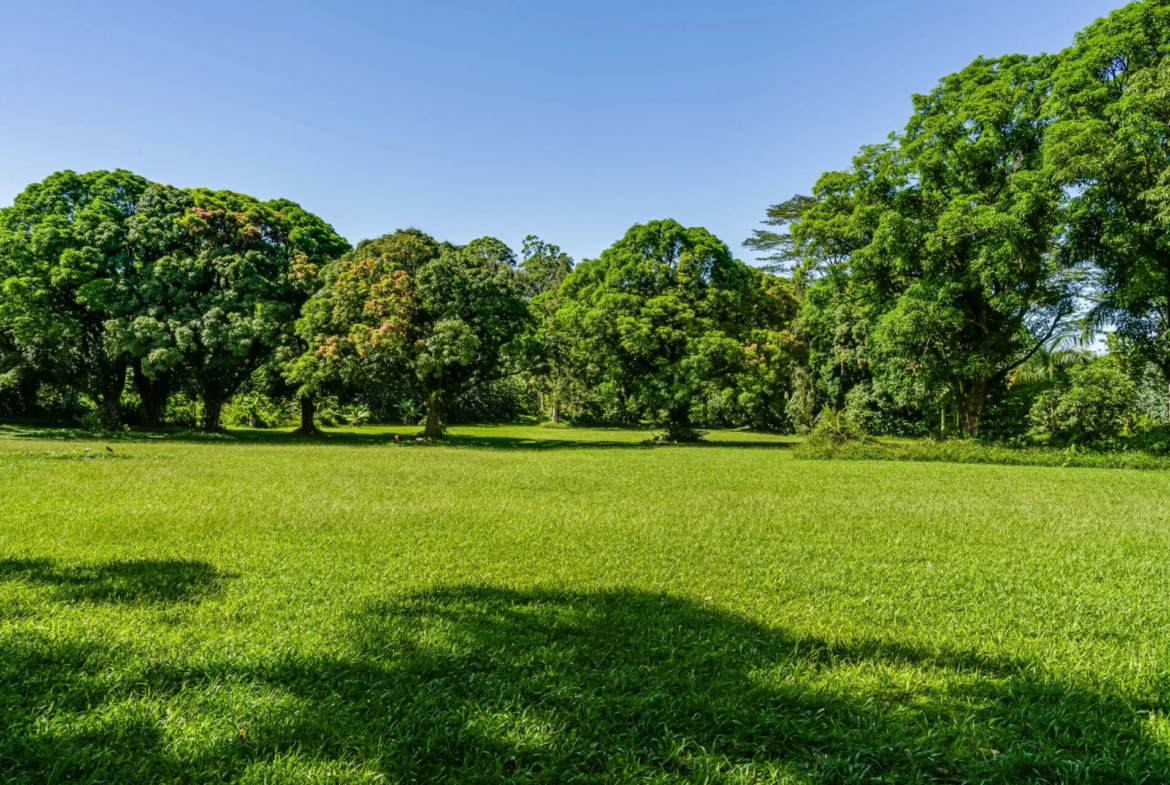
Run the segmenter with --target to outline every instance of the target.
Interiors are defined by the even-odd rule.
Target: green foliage
[[[534,236],[528,236],[525,240],[519,272],[530,294],[531,327],[523,337],[523,364],[537,398],[539,410],[555,425],[562,416],[580,416],[594,397],[580,370],[588,365],[588,359],[582,356],[583,346],[556,319],[562,300],[559,292],[561,284],[573,269],[573,260],[557,246],[548,244]]]
[[[190,396],[181,391],[167,397],[164,415],[164,420],[169,424],[186,428],[196,428],[204,419],[203,407],[198,398]]]
[[[258,392],[235,395],[225,406],[221,416],[224,425],[254,428],[271,428],[287,426],[293,423],[297,414],[295,405],[287,401],[275,400]]]
[[[519,355],[518,339],[529,318],[512,251],[495,238],[481,238],[462,248],[438,243],[418,230],[406,230],[364,243],[325,273],[323,287],[308,303],[296,330],[309,348],[292,366],[289,378],[309,389],[328,383],[348,383],[358,387],[379,385],[382,380],[409,377],[413,394],[424,402],[427,436],[441,436],[453,400],[467,389],[508,375],[513,358]]]
[[[234,192],[198,189],[187,192],[159,185],[144,195],[134,220],[133,237],[142,250],[140,275],[147,281],[138,296],[139,308],[111,326],[116,344],[142,361],[144,374],[151,378],[177,372],[189,375],[203,402],[206,430],[219,429],[221,408],[242,383],[292,339],[294,324],[302,302],[311,294],[320,267],[349,246],[318,218],[285,200],[263,202]]]
[[[518,373],[469,387],[451,401],[449,419],[450,423],[516,423],[527,417],[535,417],[538,413],[537,401],[530,384]]]
[[[1061,191],[1047,174],[1041,152],[1044,126],[1038,85],[1052,69],[1051,59],[1008,58],[980,61],[945,79],[928,95],[915,97],[915,112],[904,133],[887,144],[864,148],[849,171],[824,175],[811,198],[783,215],[791,225],[785,239],[808,273],[826,276],[810,287],[807,321],[817,338],[822,373],[835,366],[866,366],[850,372],[855,378],[871,372],[898,405],[931,409],[949,399],[959,430],[976,434],[989,393],[1056,328],[1069,311],[1070,276],[1053,252],[1059,233]],[[850,373],[833,372],[831,376],[848,381]]]
[[[1080,448],[1074,445],[1066,448],[1001,446],[970,439],[912,440],[852,442],[837,446],[805,443],[793,450],[793,457],[804,460],[845,461],[881,461],[996,465],[1022,467],[1033,466],[1040,467],[1135,470],[1164,472],[1170,469],[1170,458],[1165,457],[1168,452],[1166,430],[1151,432],[1150,441],[1135,439],[1126,444],[1127,450],[1104,451]]]
[[[317,421],[323,425],[330,426],[347,426],[351,427],[364,425],[370,422],[373,418],[371,411],[366,405],[359,403],[342,403],[335,397],[328,397],[319,401],[317,405],[316,416]]]
[[[610,400],[618,419],[646,418],[671,439],[693,438],[695,424],[724,409],[765,421],[782,411],[786,390],[774,382],[785,377],[791,363],[792,339],[784,333],[791,310],[791,295],[782,284],[735,260],[726,246],[703,228],[686,228],[670,220],[637,225],[596,260],[584,262],[561,285],[556,329],[575,343],[580,375]]]
[[[1050,82],[1047,114],[1051,124],[1045,138],[1045,153],[1058,179],[1070,189],[1067,254],[1073,261],[1091,263],[1096,271],[1095,287],[1099,300],[1088,321],[1091,326],[1111,325],[1170,382],[1170,246],[1166,241],[1170,218],[1170,75],[1170,5],[1164,0],[1146,0],[1129,4],[1080,32],[1074,45],[1060,54]]]
[[[1129,428],[1137,397],[1136,387],[1119,365],[1110,358],[1103,358],[1073,367],[1068,373],[1068,386],[1048,389],[1040,395],[1031,409],[1032,435],[1040,441],[1087,444],[1108,442],[1115,439]]]
[[[556,291],[567,275],[573,270],[574,264],[572,257],[562,251],[559,246],[547,243],[534,235],[529,235],[524,240],[519,268],[520,277],[529,297],[536,297],[546,292]]]
[[[864,443],[869,441],[869,434],[845,412],[841,412],[825,407],[817,419],[816,424],[807,437],[806,443],[810,448],[831,447],[840,447],[854,443]]]
[[[0,377],[3,387],[19,385],[22,379],[51,381],[87,394],[99,403],[99,419],[107,428],[120,425],[119,403],[125,380],[126,361],[108,339],[106,323],[132,307],[134,300],[134,247],[130,226],[139,200],[149,184],[129,171],[60,172],[25,189],[9,208],[0,209]]]

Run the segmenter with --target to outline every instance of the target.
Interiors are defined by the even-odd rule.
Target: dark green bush
[[[1041,393],[1034,402],[1029,415],[1032,426],[1030,434],[1036,442],[1043,444],[1076,444],[1103,445],[1113,441],[1130,429],[1137,404],[1137,389],[1131,380],[1111,357],[1105,357],[1073,368],[1068,374],[1068,386],[1054,387]]]

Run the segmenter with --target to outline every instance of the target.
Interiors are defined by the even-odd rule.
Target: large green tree
[[[1044,146],[1050,163],[1073,195],[1069,209],[1068,253],[1073,261],[1089,262],[1095,267],[1098,303],[1089,322],[1095,327],[1114,326],[1128,345],[1159,368],[1170,385],[1170,1],[1147,0],[1130,4],[1094,24],[1078,35],[1075,45],[1061,53],[1050,83],[1051,97],[1047,109],[1051,123]]]
[[[315,288],[320,267],[350,247],[327,224],[293,203],[283,200],[265,202],[233,192],[158,187],[145,196],[133,226],[139,261],[136,307],[110,327],[128,353],[140,359],[143,375],[156,380],[178,372],[190,378],[204,405],[204,429],[218,431],[221,408],[246,378],[283,348],[295,347],[294,327],[301,306]]]
[[[1052,59],[1014,56],[995,60],[982,59],[942,81],[930,94],[914,97],[914,113],[904,132],[885,144],[863,149],[851,170],[822,176],[810,200],[798,200],[776,208],[774,217],[789,227],[767,240],[786,258],[798,258],[804,271],[814,278],[832,270],[840,276],[830,284],[851,301],[854,314],[866,322],[863,354],[848,359],[861,362],[901,405],[950,406],[958,431],[977,435],[986,401],[1012,371],[1044,343],[1070,311],[1072,277],[1065,256],[1058,253],[1062,214],[1062,190],[1043,160],[1045,81],[1052,69]]]
[[[325,285],[307,305],[297,330],[309,346],[289,375],[304,387],[337,383],[369,384],[408,374],[426,412],[425,436],[436,438],[443,435],[446,413],[453,398],[473,385],[486,383],[514,370],[512,361],[519,349],[519,338],[529,318],[523,284],[516,272],[514,253],[495,238],[480,238],[462,248],[440,243],[416,230],[403,230],[363,244],[324,274]]]
[[[580,344],[575,353],[587,364],[578,371],[590,386],[610,391],[629,417],[646,417],[670,439],[681,440],[696,438],[695,422],[707,419],[705,411],[718,402],[734,404],[738,397],[735,380],[752,362],[769,362],[769,351],[752,331],[754,316],[768,309],[757,310],[764,289],[759,273],[733,258],[727,246],[703,228],[686,228],[669,219],[635,226],[596,260],[583,262],[561,285],[558,330]]]
[[[109,428],[121,424],[120,401],[125,384],[127,364],[126,354],[109,340],[106,323],[129,308],[135,256],[128,229],[142,194],[148,187],[147,181],[125,170],[80,173],[63,171],[25,189],[10,207],[0,210],[0,327],[7,356],[6,367],[0,370],[17,384],[46,378],[82,391],[98,405],[102,423]]]

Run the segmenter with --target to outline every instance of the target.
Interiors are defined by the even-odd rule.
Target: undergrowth
[[[846,460],[944,462],[966,464],[987,464],[1117,469],[1170,470],[1170,458],[1134,451],[1092,451],[1074,447],[1064,449],[1007,447],[983,444],[973,440],[853,441],[837,444],[829,442],[815,442],[810,439],[793,450],[793,457],[805,460]]]

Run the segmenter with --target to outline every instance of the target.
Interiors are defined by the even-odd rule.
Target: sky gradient
[[[457,243],[490,233],[518,249],[529,232],[560,245],[577,259],[594,257],[634,223],[665,217],[709,228],[749,262],[753,257],[739,246],[757,225],[768,205],[808,191],[821,171],[845,167],[861,145],[880,141],[907,121],[911,97],[979,56],[1060,50],[1090,21],[1124,4],[1121,0],[822,0],[818,2],[697,1],[487,2],[296,2],[106,3],[0,2],[0,205],[8,204],[26,185],[60,169],[128,168],[156,182],[237,190],[262,198],[288,197],[322,216],[352,242],[411,225]]]

